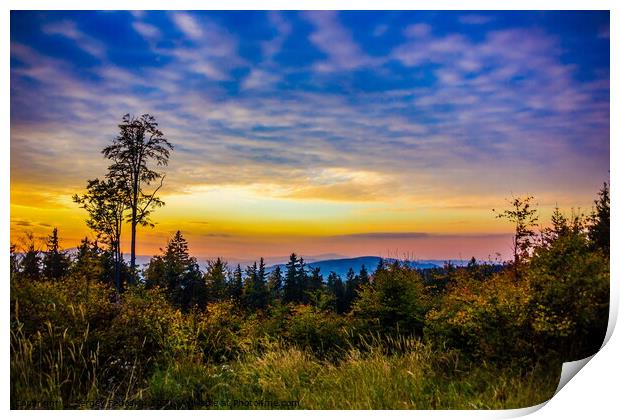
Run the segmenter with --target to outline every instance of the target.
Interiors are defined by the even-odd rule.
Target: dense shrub
[[[299,348],[309,350],[319,357],[334,356],[343,351],[347,346],[351,331],[352,325],[348,322],[346,318],[327,311],[322,311],[310,305],[296,305],[292,309],[287,321],[286,328],[283,336],[289,343],[294,345]]]
[[[352,310],[353,316],[366,324],[366,328],[388,334],[421,335],[424,324],[424,319],[429,303],[429,298],[421,276],[417,271],[396,263],[384,269],[377,271],[374,277],[374,281],[362,287]]]
[[[99,283],[89,283],[75,279],[68,279],[62,282],[11,282],[11,403],[13,407],[45,408],[44,403],[51,408],[59,408],[84,403],[96,396],[102,377],[101,362],[99,357],[102,332],[108,328],[116,310],[110,302],[111,289]]]
[[[191,329],[179,310],[172,307],[160,289],[129,288],[124,294],[117,314],[104,334],[100,346],[100,356],[105,364],[108,374],[109,381],[112,383],[148,374],[157,364],[164,364],[177,357],[186,357],[193,354]]]
[[[238,357],[239,354],[250,349],[253,344],[251,337],[256,329],[256,320],[246,320],[237,309],[233,301],[223,301],[209,304],[204,313],[195,311],[189,314],[189,318],[196,337],[198,348],[206,361],[215,362],[225,362]]]
[[[426,316],[425,336],[439,346],[444,345],[460,349],[465,354],[481,360],[511,361],[520,362],[531,357],[531,338],[528,309],[530,304],[529,286],[524,282],[515,282],[512,276],[507,273],[500,273],[483,283],[473,280],[463,280],[450,288],[438,307],[430,311]]]
[[[531,305],[533,329],[535,333],[539,352],[554,351],[564,360],[577,360],[591,355],[599,349],[606,333],[609,309],[609,261],[603,251],[591,249],[585,233],[570,231],[560,236],[548,245],[539,247],[536,251],[529,265],[528,272],[528,279],[531,285]]]
[[[23,325],[22,330],[26,335],[31,335],[39,331],[46,332],[48,323],[59,331],[67,330],[70,334],[82,335],[88,327],[91,330],[105,328],[116,313],[115,308],[110,299],[113,293],[112,289],[98,282],[89,283],[78,279],[73,278],[60,282],[51,282],[45,281],[36,283],[24,281],[11,281],[11,323],[19,322]]]

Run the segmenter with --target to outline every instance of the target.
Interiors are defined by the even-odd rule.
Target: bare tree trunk
[[[130,275],[131,283],[134,284],[136,283],[135,273],[136,241],[136,221],[135,223],[136,213],[134,209],[132,212],[131,236],[131,248],[130,271]]]
[[[138,174],[135,174],[134,177],[132,208],[131,227],[131,246],[130,269],[130,275],[131,283],[134,284],[136,283],[135,273],[136,241],[137,215],[138,199]]]

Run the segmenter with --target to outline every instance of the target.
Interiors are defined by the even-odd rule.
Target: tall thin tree
[[[146,114],[136,118],[126,114],[119,125],[120,132],[111,145],[104,148],[102,152],[105,157],[111,160],[112,164],[108,168],[108,177],[117,180],[122,183],[127,192],[130,213],[128,218],[131,228],[131,255],[130,260],[131,280],[135,283],[136,235],[137,226],[153,226],[149,218],[154,208],[163,206],[164,202],[156,196],[163,183],[164,175],[152,169],[152,162],[158,167],[167,166],[170,153],[173,147],[164,136],[153,116]],[[160,183],[150,192],[146,192],[145,188],[158,181]]]

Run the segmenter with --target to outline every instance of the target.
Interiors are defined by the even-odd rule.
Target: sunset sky
[[[83,191],[87,179],[103,176],[108,164],[100,152],[116,135],[123,113],[155,115],[165,135],[174,146],[161,195],[167,206],[154,213],[155,229],[138,229],[138,255],[153,255],[178,228],[187,237],[192,253],[202,259],[221,256],[233,261],[247,261],[264,256],[275,263],[294,250],[305,256],[407,255],[417,259],[468,258],[509,257],[511,225],[495,219],[492,208],[505,208],[511,195],[534,194],[544,222],[556,204],[570,213],[571,208],[589,211],[600,185],[609,179],[609,12],[63,12],[11,12],[11,242],[20,242],[27,231],[43,238],[56,225],[65,247],[74,247],[89,232],[84,222],[86,214],[71,201],[71,195]]]

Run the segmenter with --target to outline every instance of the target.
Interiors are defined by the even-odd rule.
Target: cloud
[[[203,30],[200,24],[194,17],[187,13],[181,12],[172,12],[172,19],[177,28],[183,32],[187,36],[192,39],[199,40],[203,35]]]
[[[249,89],[266,88],[270,87],[276,83],[280,80],[280,76],[276,74],[263,70],[257,68],[251,70],[247,77],[243,81],[241,87],[245,90]]]
[[[50,35],[60,35],[75,42],[77,46],[89,54],[100,59],[105,57],[105,48],[102,43],[95,39],[88,36],[78,29],[76,24],[72,21],[65,20],[63,21],[53,22],[45,25],[41,28],[44,33]]]
[[[344,235],[335,236],[341,238],[364,239],[374,239],[372,240],[381,239],[414,239],[427,238],[431,236],[429,233],[421,232],[372,232],[368,233],[360,233]]]
[[[609,148],[609,82],[606,74],[586,82],[577,77],[580,64],[567,61],[560,48],[561,42],[543,31],[524,28],[487,31],[476,39],[459,32],[437,34],[426,30],[426,39],[409,38],[375,61],[367,56],[334,12],[304,15],[312,24],[311,42],[327,55],[318,66],[344,72],[371,66],[370,83],[380,87],[404,79],[404,84],[374,91],[361,86],[346,92],[324,89],[324,80],[339,83],[342,77],[322,72],[320,84],[310,77],[306,63],[288,64],[300,84],[287,80],[289,69],[276,63],[287,57],[281,40],[296,36],[293,20],[276,13],[264,17],[273,27],[272,38],[248,39],[203,15],[189,15],[200,27],[200,38],[182,39],[159,26],[166,43],[152,47],[152,53],[163,61],[158,66],[139,66],[105,63],[78,71],[72,62],[13,40],[10,57],[20,64],[11,67],[11,182],[27,186],[46,185],[55,193],[82,188],[86,179],[104,174],[106,162],[98,152],[116,135],[116,126],[123,112],[152,112],[167,136],[177,146],[167,169],[165,193],[185,192],[195,186],[232,185],[275,185],[278,197],[285,199],[362,203],[415,199],[415,205],[434,205],[440,197],[455,197],[456,204],[466,196],[499,197],[511,190],[525,190],[534,185],[537,191],[574,197],[596,189],[595,179],[606,176]],[[239,45],[259,52],[255,61],[240,56]],[[404,67],[401,74],[380,67],[387,62]],[[29,200],[27,192],[14,197],[24,204]],[[424,73],[423,83],[415,79],[418,69]],[[279,40],[265,48],[264,39]]]
[[[350,32],[339,22],[337,12],[333,11],[309,11],[302,14],[306,19],[314,25],[315,29],[310,35],[309,40],[313,44],[322,52],[327,56],[327,60],[318,62],[315,67],[320,72],[326,72],[348,70],[353,70],[362,66],[368,65],[374,62],[372,58],[366,55],[354,40]]]
[[[423,23],[419,23],[410,25],[405,28],[404,33],[407,37],[424,37],[428,36],[431,32],[432,28],[429,24]]]
[[[389,30],[389,26],[385,24],[379,24],[373,29],[372,34],[375,37],[379,37],[383,35]]]
[[[494,20],[494,16],[475,14],[468,14],[459,16],[459,22],[463,24],[470,25],[481,25],[489,23]]]
[[[235,36],[221,26],[211,21],[202,14],[199,21],[197,15],[196,17],[187,13],[175,12],[170,15],[178,28],[194,42],[190,45],[185,43],[164,48],[158,48],[153,51],[159,54],[174,60],[163,70],[169,73],[180,74],[179,67],[190,71],[194,74],[202,76],[215,81],[221,81],[230,80],[232,71],[244,65],[245,61],[238,55],[238,42]]]
[[[135,30],[146,39],[158,39],[161,37],[161,33],[159,29],[155,26],[139,21],[133,21],[132,25]]]
[[[284,16],[282,12],[276,11],[269,11],[267,14],[267,18],[274,30],[276,34],[272,39],[262,42],[261,45],[263,51],[264,59],[268,61],[272,59],[281,50],[284,43],[292,31],[292,27],[289,21]]]

